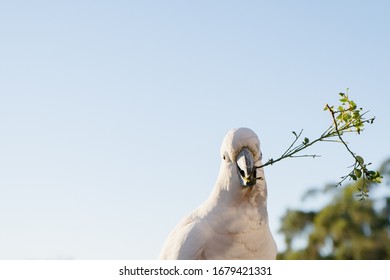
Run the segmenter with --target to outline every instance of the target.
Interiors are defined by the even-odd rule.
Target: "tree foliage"
[[[364,178],[360,178],[353,183],[348,185],[340,191],[330,194],[329,187],[323,190],[331,198],[329,203],[320,209],[311,211],[299,210],[290,210],[283,216],[280,231],[284,236],[287,249],[279,254],[278,259],[390,259],[390,195],[384,195],[364,201],[360,201],[355,190],[362,188]],[[379,169],[388,182],[390,178],[390,158]],[[299,248],[294,244],[305,239],[305,244]],[[313,198],[312,194],[317,193],[312,191],[308,198]],[[382,185],[382,190],[387,186]],[[376,182],[368,182],[369,185]]]

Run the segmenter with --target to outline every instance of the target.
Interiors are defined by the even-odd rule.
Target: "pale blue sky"
[[[378,118],[360,137],[350,137],[351,147],[376,166],[389,156],[390,51],[390,5],[387,1],[73,1],[0,1],[0,259],[70,258],[81,259],[156,259],[168,233],[181,218],[205,200],[213,187],[219,168],[219,147],[226,132],[233,127],[246,126],[259,133],[264,159],[278,156],[291,143],[293,130],[305,129],[304,134],[312,139],[329,125],[331,120],[323,108],[326,102],[338,103],[338,92],[350,87],[350,97]],[[331,144],[322,144],[310,150],[324,156],[320,158],[287,160],[265,170],[269,189],[269,211],[271,228],[281,249],[284,245],[277,232],[282,214],[289,208],[301,206],[300,198],[307,189],[335,181],[346,172],[351,162],[343,147]]]

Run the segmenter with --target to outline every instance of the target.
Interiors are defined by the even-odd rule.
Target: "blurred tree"
[[[383,195],[363,201],[358,198],[356,191],[363,183],[362,179],[347,186],[340,192],[334,192],[330,197],[330,202],[322,208],[316,211],[288,210],[282,219],[280,231],[285,236],[286,250],[278,254],[278,259],[390,259],[390,195]],[[390,179],[390,159],[382,164],[380,171],[388,183]],[[318,190],[312,190],[305,197],[309,197],[318,192]],[[323,191],[328,195],[331,187],[326,187]],[[379,184],[372,191],[380,191]]]

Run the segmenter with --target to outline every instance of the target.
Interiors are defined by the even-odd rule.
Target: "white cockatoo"
[[[202,259],[275,259],[277,252],[276,246],[268,224],[267,201],[267,187],[263,168],[256,168],[262,165],[261,160],[262,156],[258,137],[253,131],[247,128],[231,129],[224,138],[221,148],[221,165],[219,174],[213,190],[207,200],[199,207],[181,221],[173,230],[168,237],[160,254],[160,259],[185,259],[189,260]]]

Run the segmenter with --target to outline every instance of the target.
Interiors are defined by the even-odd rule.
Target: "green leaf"
[[[343,103],[344,103],[348,101],[348,99],[344,97],[339,100]]]
[[[347,121],[351,119],[351,118],[350,114],[345,114],[343,115],[343,119],[345,122],[349,122]]]
[[[355,158],[357,162],[361,165],[365,164],[364,163],[364,159],[360,156],[357,155]]]
[[[373,171],[368,171],[368,175],[371,177],[375,177],[377,174],[377,172]]]
[[[380,176],[378,177],[376,177],[373,181],[376,183],[381,183],[382,181],[382,177]]]
[[[357,178],[360,178],[362,175],[362,173],[360,169],[355,169],[354,172]]]
[[[349,103],[350,104],[350,108],[351,110],[355,110],[357,107],[357,105],[355,104],[356,103],[351,100]]]

